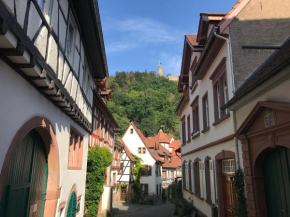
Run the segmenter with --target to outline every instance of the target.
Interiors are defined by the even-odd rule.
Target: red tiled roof
[[[158,133],[157,138],[159,143],[170,143],[170,139],[164,134],[163,130],[160,130]]]
[[[181,160],[179,156],[174,156],[172,157],[170,162],[166,162],[161,166],[164,168],[176,168],[180,166],[181,166]]]
[[[157,161],[164,162],[163,159],[162,159],[157,155],[154,153],[150,151],[150,145],[148,141],[149,141],[148,138],[146,138],[143,134],[140,129],[139,130],[133,122],[129,123],[131,124],[139,136],[149,152],[153,158]]]
[[[173,149],[174,150],[178,149],[180,147],[181,141],[179,140],[174,140],[174,141],[170,143],[169,147]]]
[[[197,46],[198,45],[197,40],[197,35],[185,35],[186,39],[190,42],[192,46]]]
[[[123,143],[124,149],[127,155],[131,161],[136,162],[136,159],[135,159],[130,151],[122,139],[123,138],[118,137],[117,140],[119,140],[120,143],[121,141],[122,145]]]

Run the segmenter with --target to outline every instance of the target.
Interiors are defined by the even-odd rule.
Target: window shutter
[[[205,199],[207,198],[206,194],[207,196],[206,191],[206,184],[205,169],[205,164],[203,160],[202,162],[202,175],[203,179],[202,177],[203,181],[203,185],[202,183],[203,187],[203,194]]]
[[[199,161],[199,172],[200,186],[200,197],[203,198],[204,198],[204,194],[202,193],[204,193],[203,188],[203,178],[202,167],[202,163],[203,162]]]
[[[211,199],[213,204],[215,204],[216,200],[215,193],[215,180],[214,165],[214,161],[212,160],[209,161],[210,177],[210,181],[211,195]]]
[[[195,170],[195,166],[193,161],[191,164],[191,174],[192,188],[192,192],[195,193],[196,193],[195,190],[195,174],[194,176]]]
[[[186,176],[186,190],[190,189],[189,188],[189,178],[188,167],[188,163],[185,164]]]

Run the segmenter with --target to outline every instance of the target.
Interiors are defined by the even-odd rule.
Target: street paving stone
[[[113,209],[114,217],[165,217],[172,217],[172,214],[174,210],[174,205],[169,203],[167,203],[156,205],[146,205],[142,204],[126,203],[115,203],[117,204],[113,204]]]

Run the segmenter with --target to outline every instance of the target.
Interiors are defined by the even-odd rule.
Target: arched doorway
[[[14,138],[13,138],[5,157],[2,167],[0,175],[0,200],[4,192],[3,192],[5,188],[9,170],[13,157],[15,153],[18,149],[20,145],[28,133],[34,130],[40,135],[44,143],[47,158],[48,168],[49,173],[48,173],[46,193],[46,198],[44,210],[44,216],[55,216],[57,208],[57,203],[60,196],[60,178],[59,153],[57,141],[53,127],[49,120],[45,117],[35,116],[24,124],[15,134]],[[1,208],[0,210],[0,216],[2,217]]]
[[[266,200],[268,213],[268,217],[285,217],[290,216],[290,149],[286,148],[279,147],[277,148],[267,156],[263,164],[263,170],[265,189]]]
[[[37,131],[31,130],[23,139],[12,157],[8,171],[5,184],[2,195],[1,216],[10,217],[24,217],[29,216],[38,217],[42,217],[44,213],[48,172],[47,157],[43,140]]]

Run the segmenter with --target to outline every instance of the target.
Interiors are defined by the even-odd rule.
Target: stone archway
[[[10,163],[14,154],[21,142],[24,138],[31,130],[35,130],[39,133],[43,140],[45,147],[47,155],[48,165],[48,175],[46,197],[45,207],[44,212],[44,216],[55,216],[57,205],[58,198],[60,197],[60,176],[59,157],[59,153],[58,146],[55,134],[52,126],[48,119],[42,117],[36,116],[31,119],[24,124],[18,131],[15,135],[10,145],[4,160],[3,165],[1,170],[0,181],[0,199],[2,196],[3,189],[5,185]]]
[[[263,169],[264,163],[267,157],[274,151],[281,147],[290,149],[290,106],[288,103],[268,102],[258,102],[236,133],[237,138],[241,141],[243,157],[243,161],[247,194],[247,204],[249,217],[263,217],[268,216]]]

